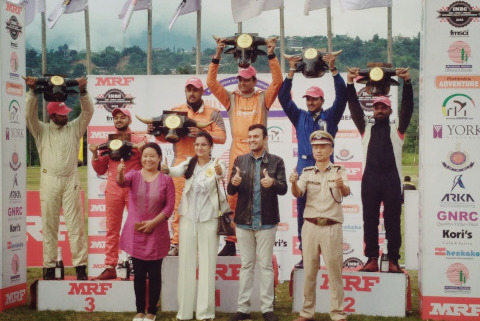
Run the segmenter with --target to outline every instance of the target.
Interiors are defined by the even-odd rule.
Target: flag
[[[392,0],[340,0],[341,5],[343,10],[345,11],[352,10],[359,10],[371,8],[376,7],[391,7],[392,5]]]
[[[150,9],[152,8],[152,1],[150,0],[127,0],[124,4],[118,16],[121,21],[121,26],[122,30],[126,30],[129,24],[133,11],[136,11]]]
[[[309,15],[309,12],[314,10],[326,8],[330,7],[330,0],[306,0],[304,6],[304,15]]]
[[[173,15],[171,20],[169,24],[169,29],[170,31],[173,26],[173,25],[179,16],[182,15],[194,12],[201,10],[201,0],[181,0],[181,1]]]
[[[283,7],[283,0],[231,0],[232,13],[235,24],[252,18],[260,15],[262,11],[277,9]]]
[[[88,0],[60,0],[60,1],[53,11],[50,14],[48,18],[48,25],[51,30],[58,20],[64,13],[67,14],[84,11],[88,5]]]
[[[34,19],[37,14],[43,12],[45,12],[45,0],[25,0],[25,25],[29,25]]]

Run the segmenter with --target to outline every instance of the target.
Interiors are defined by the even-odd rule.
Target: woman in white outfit
[[[193,319],[193,312],[195,307],[197,320],[209,320],[215,318],[215,279],[218,244],[217,227],[217,218],[219,214],[219,196],[223,202],[225,195],[219,182],[225,175],[225,164],[217,158],[216,160],[211,158],[211,153],[213,146],[213,139],[207,132],[201,131],[196,137],[194,144],[196,156],[185,161],[174,167],[169,168],[169,176],[185,176],[186,181],[179,208],[180,217],[179,230],[179,263],[178,286],[178,300],[179,308],[176,319],[183,320]],[[217,183],[221,189],[217,192]],[[198,265],[198,282],[196,271]]]

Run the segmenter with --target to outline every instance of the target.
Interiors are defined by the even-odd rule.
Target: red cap
[[[203,88],[203,84],[200,78],[196,77],[192,77],[188,78],[185,84],[185,88],[186,87],[189,85],[191,85],[197,88]]]
[[[256,76],[256,71],[254,67],[252,66],[250,66],[246,68],[241,68],[239,69],[237,78],[240,77],[244,78],[245,79],[249,79]]]
[[[322,89],[316,86],[310,86],[312,87],[308,88],[306,92],[302,98],[304,98],[308,96],[315,98],[321,97],[324,98],[324,93]]]
[[[130,111],[126,109],[116,108],[112,111],[112,116],[114,116],[119,112],[120,112],[127,116],[131,119],[132,119]]]
[[[391,102],[389,98],[385,96],[379,96],[376,98],[375,99],[373,103],[373,106],[378,103],[382,103],[388,106],[389,107],[391,107]]]
[[[49,115],[56,114],[63,115],[67,115],[72,109],[67,106],[66,105],[64,102],[49,102],[47,106],[47,111]]]

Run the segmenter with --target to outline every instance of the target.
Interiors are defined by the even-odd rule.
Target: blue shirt
[[[338,130],[338,125],[345,110],[347,101],[346,98],[346,86],[344,81],[340,74],[333,76],[335,89],[335,100],[332,106],[327,109],[322,108],[320,114],[314,119],[313,114],[307,110],[301,109],[294,103],[291,97],[292,79],[286,78],[283,83],[278,94],[278,98],[284,111],[296,129],[296,133],[298,141],[298,157],[297,170],[300,174],[304,167],[315,165],[315,161],[312,154],[312,149],[309,138],[311,133],[320,129],[325,130],[325,125],[327,130],[334,138]],[[331,160],[333,163],[333,154]]]
[[[255,159],[252,153],[250,157],[254,158],[255,165],[254,182],[253,197],[252,218],[252,225],[243,225],[237,224],[236,226],[239,228],[253,230],[257,230],[273,228],[276,225],[261,225],[261,186],[260,182],[261,176],[261,165],[265,152],[264,152],[261,157]]]

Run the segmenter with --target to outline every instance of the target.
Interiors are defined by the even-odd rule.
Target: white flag
[[[181,0],[181,1],[179,5],[173,15],[169,24],[169,29],[170,31],[173,26],[173,25],[179,16],[182,15],[194,12],[201,10],[201,0]]]
[[[25,4],[25,25],[29,25],[34,19],[37,14],[43,12],[45,12],[45,0],[24,0]]]
[[[262,11],[277,9],[283,7],[283,0],[231,0],[232,13],[235,24],[252,18],[260,15]]]
[[[48,18],[48,25],[51,30],[58,20],[64,13],[67,14],[84,11],[88,4],[88,0],[60,0],[58,4],[55,8],[50,14]]]
[[[340,0],[341,5],[343,10],[345,11],[352,10],[359,10],[371,8],[376,7],[391,7],[392,5],[392,0]]]
[[[309,15],[309,12],[314,10],[326,8],[330,7],[330,0],[305,0],[304,9],[304,15]]]
[[[133,11],[136,11],[150,9],[152,8],[152,4],[151,0],[127,0],[124,4],[118,16],[121,21],[121,26],[122,30],[126,30],[129,24]]]

